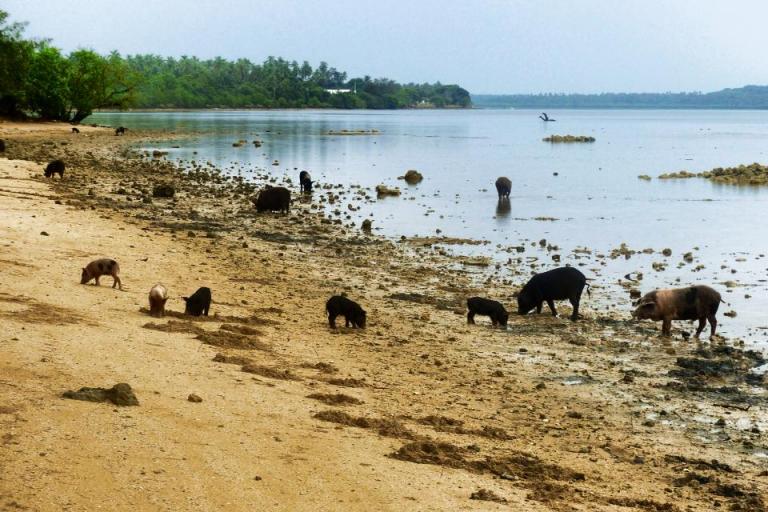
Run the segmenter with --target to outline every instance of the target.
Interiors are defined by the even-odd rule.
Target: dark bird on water
[[[538,117],[543,121],[548,122],[553,122],[557,120],[549,118],[546,112],[542,112],[542,114]]]

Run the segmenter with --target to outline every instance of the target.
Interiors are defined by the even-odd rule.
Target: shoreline
[[[8,141],[7,160],[0,159],[2,234],[7,253],[2,259],[3,315],[10,328],[0,344],[4,378],[0,382],[0,418],[13,436],[0,446],[7,476],[0,477],[0,504],[17,503],[36,510],[83,509],[96,502],[127,508],[132,500],[141,508],[184,509],[192,496],[200,509],[250,510],[255,503],[271,503],[275,509],[310,510],[343,506],[348,509],[497,510],[501,505],[468,497],[483,488],[526,510],[710,510],[715,502],[724,507],[765,507],[767,463],[756,454],[766,449],[765,383],[748,378],[752,356],[728,345],[657,339],[657,329],[596,315],[575,323],[545,315],[511,318],[509,331],[492,330],[486,321],[467,327],[462,300],[484,288],[472,271],[449,271],[430,247],[397,243],[351,231],[297,203],[290,216],[253,214],[248,198],[253,186],[222,177],[206,165],[185,174],[166,161],[132,157],[125,144],[168,138],[155,132],[135,132],[121,138],[97,127],[72,137],[67,124],[15,132],[2,122],[0,136]],[[171,287],[170,310],[181,310],[179,297],[207,284],[214,290],[213,316],[206,322],[173,317],[158,320],[141,313],[147,290],[158,280]],[[59,393],[82,386],[111,385],[122,378],[136,389],[141,406],[128,409],[62,400]],[[325,299],[344,290],[370,313],[368,329],[330,331],[322,312]],[[77,285],[77,269],[101,254],[119,259],[128,293]],[[62,181],[45,181],[30,160],[44,162],[63,152],[71,163]],[[157,183],[174,184],[177,197],[143,202]],[[308,394],[355,397],[359,403],[326,406]],[[72,484],[104,471],[117,476],[97,486]],[[42,312],[62,309],[54,318],[72,318],[64,327],[47,322]],[[710,374],[686,373],[686,364],[716,369]],[[29,298],[20,313],[7,296]],[[35,478],[57,491],[48,495],[29,481]],[[202,405],[186,402],[187,392],[203,396]],[[167,453],[166,463],[153,464],[159,449]],[[513,287],[498,286],[493,293],[505,297]],[[109,455],[116,445],[124,463]]]

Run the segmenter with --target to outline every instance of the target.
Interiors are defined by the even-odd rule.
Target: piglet
[[[150,289],[149,294],[150,315],[157,317],[163,317],[164,315],[165,305],[168,298],[167,288],[163,285],[158,283]]]
[[[110,275],[114,281],[112,287],[118,286],[121,291],[122,289],[122,284],[119,276],[120,268],[118,263],[114,260],[106,258],[91,261],[86,267],[82,269],[81,280],[81,284],[87,284],[91,279],[95,279],[95,285],[100,286],[99,280],[102,275]]]

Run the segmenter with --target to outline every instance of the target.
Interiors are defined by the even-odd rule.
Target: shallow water
[[[489,240],[488,245],[457,247],[456,251],[484,254],[506,264],[509,258],[523,260],[512,265],[529,273],[532,256],[538,257],[536,272],[554,267],[551,254],[560,254],[562,263],[578,264],[604,298],[592,308],[630,310],[629,294],[616,284],[629,272],[642,272],[645,278],[636,286],[645,293],[655,287],[710,283],[723,294],[718,331],[727,336],[741,336],[748,345],[768,346],[768,259],[762,255],[768,254],[768,188],[717,185],[703,179],[642,181],[636,177],[680,170],[703,171],[716,167],[768,161],[768,111],[549,111],[558,122],[542,123],[534,111],[475,110],[471,111],[283,111],[139,113],[98,113],[87,121],[136,128],[160,128],[198,134],[172,150],[167,143],[155,147],[170,150],[169,158],[212,162],[237,173],[260,169],[277,176],[287,175],[297,184],[298,170],[308,170],[318,183],[358,184],[369,188],[381,183],[402,188],[403,196],[370,202],[354,201],[360,211],[350,212],[357,225],[362,217],[372,216],[377,233],[389,236],[436,234]],[[498,211],[494,180],[504,174],[514,182],[509,211]],[[592,135],[596,143],[551,145],[540,140],[550,134]],[[596,257],[619,247],[624,241],[631,250],[654,249],[655,253],[613,259]],[[395,178],[414,168],[426,176],[422,183],[412,188]],[[368,136],[332,136],[328,130],[378,129],[381,133]],[[651,268],[652,262],[668,262],[667,270],[658,272]],[[560,249],[547,251],[538,247],[541,238]],[[231,147],[238,138],[250,141],[242,148]],[[590,248],[592,255],[572,253],[578,247]],[[683,253],[693,252],[694,262],[683,263]],[[525,253],[503,250],[525,244]],[[257,150],[249,142],[260,139],[265,145]],[[334,206],[347,213],[347,199]],[[732,309],[739,315],[732,319],[721,314]],[[726,288],[724,281],[735,281],[739,287]],[[659,253],[666,247],[673,251],[668,258]]]

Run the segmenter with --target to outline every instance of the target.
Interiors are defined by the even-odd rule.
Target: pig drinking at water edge
[[[716,314],[722,301],[721,296],[716,290],[704,285],[698,285],[685,288],[674,289],[656,290],[645,295],[637,302],[636,308],[632,314],[636,319],[650,319],[656,321],[662,320],[662,336],[669,336],[671,332],[671,320],[698,320],[699,322],[695,337],[698,338],[703,330],[708,319],[711,330],[711,336],[715,335],[717,324]]]
[[[119,289],[122,290],[122,284],[119,275],[120,269],[119,264],[114,260],[106,258],[92,261],[86,267],[82,269],[81,280],[81,284],[87,284],[91,279],[95,279],[95,285],[100,286],[99,280],[102,275],[110,275],[114,281],[112,287],[119,286]]]
[[[569,300],[573,307],[573,312],[570,318],[573,322],[577,320],[581,295],[585,286],[589,286],[584,275],[577,269],[570,267],[562,267],[534,275],[518,294],[518,313],[522,315],[526,314],[535,308],[537,313],[541,313],[543,302],[547,302],[553,316],[557,316],[554,300]]]
[[[467,313],[467,322],[470,324],[475,324],[474,317],[476,315],[489,316],[493,326],[499,325],[506,328],[509,315],[502,304],[496,301],[480,297],[472,297],[467,300],[468,315]]]

